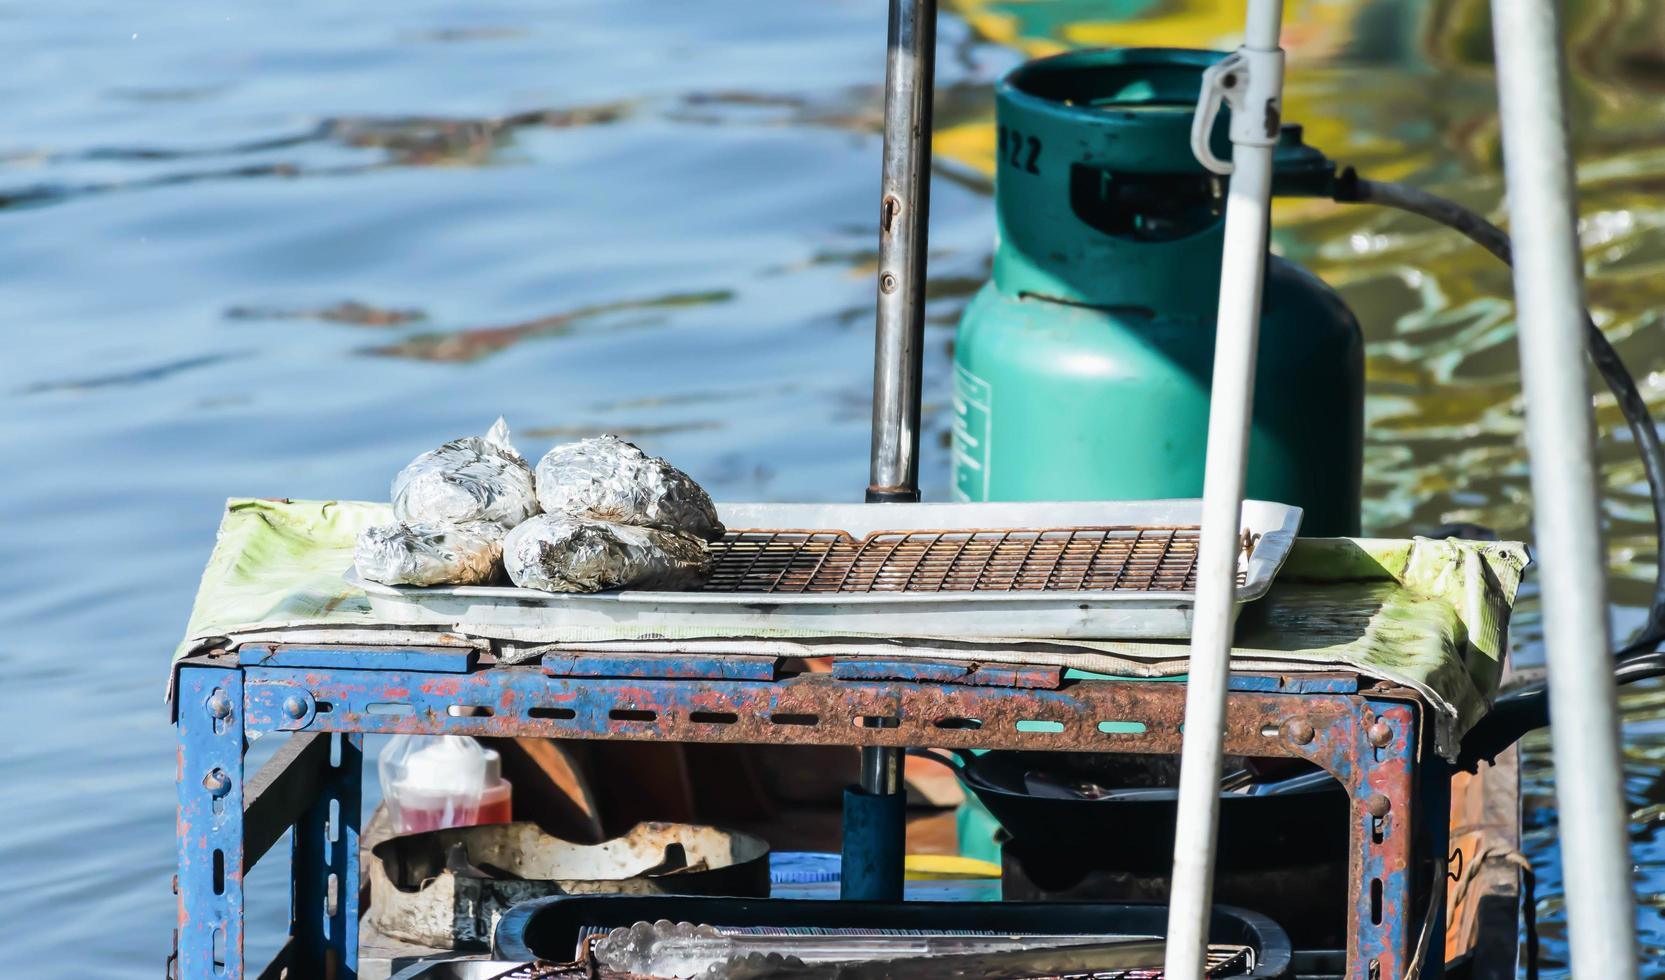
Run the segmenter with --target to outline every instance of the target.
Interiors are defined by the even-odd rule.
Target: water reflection
[[[427,314],[421,310],[379,307],[353,300],[344,300],[333,304],[317,307],[239,306],[228,308],[224,315],[229,320],[275,320],[306,319],[370,327],[392,327],[426,319]]]
[[[573,108],[537,110],[492,119],[412,118],[351,118],[331,120],[320,126],[316,139],[335,141],[351,147],[384,151],[390,163],[407,166],[478,166],[487,163],[521,130],[530,128],[561,129],[603,125],[622,120],[631,107],[624,103]]]
[[[137,386],[166,379],[178,374],[214,367],[249,356],[247,352],[203,355],[112,373],[32,382],[16,389],[16,394],[35,395],[54,392],[83,392],[104,388]]]
[[[369,348],[364,352],[376,355],[434,361],[471,362],[503,351],[527,339],[565,336],[585,323],[613,314],[631,312],[671,311],[692,306],[724,303],[733,297],[731,292],[718,290],[598,304],[500,326],[470,328],[448,333],[422,333],[388,345]],[[627,318],[609,318],[597,328],[615,331],[661,325],[669,321],[663,316],[638,316]]]
[[[0,777],[28,789],[0,843],[0,860],[14,876],[12,918],[36,922],[40,901],[102,917],[92,938],[73,918],[42,924],[42,945],[84,948],[99,975],[151,975],[170,922],[172,746],[153,694],[226,495],[382,496],[390,469],[444,435],[477,431],[501,412],[519,427],[527,451],[596,431],[623,431],[689,467],[721,497],[854,501],[866,483],[883,11],[877,2],[755,5],[496,1],[355,6],[300,0],[204,14],[178,5],[127,5],[99,17],[37,1],[4,12],[18,50],[5,80],[13,112],[0,143],[0,293],[12,341],[0,412],[17,458],[43,460],[0,481],[0,512],[31,515],[7,540],[32,560],[0,563],[0,613],[26,731],[54,731],[52,752],[10,754]],[[1280,204],[1275,247],[1331,281],[1358,312],[1368,340],[1367,530],[1402,535],[1461,520],[1520,535],[1530,516],[1507,270],[1454,235],[1407,216],[1308,200]],[[1289,113],[1313,144],[1371,177],[1411,180],[1501,218],[1498,141],[1485,0],[1288,0]],[[1241,0],[951,0],[941,30],[922,473],[928,497],[946,496],[951,332],[965,301],[989,271],[993,79],[1021,58],[1088,44],[1234,45]],[[1569,5],[1590,303],[1657,414],[1665,412],[1665,345],[1657,312],[1665,295],[1665,5],[1597,0]],[[1628,777],[1650,970],[1665,970],[1665,854],[1656,831],[1665,797],[1665,695],[1655,688],[1627,694]],[[1644,482],[1616,408],[1604,394],[1597,404],[1616,623],[1632,629],[1649,592],[1654,545]],[[1565,951],[1546,740],[1528,740],[1528,847],[1540,870],[1546,965],[1563,969]],[[282,899],[252,906],[255,951],[283,934]],[[1530,587],[1515,629],[1524,660],[1536,659],[1539,629]],[[83,779],[62,780],[60,755],[83,759]],[[127,806],[87,805],[119,793]]]

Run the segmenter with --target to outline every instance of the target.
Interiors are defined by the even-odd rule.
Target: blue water
[[[23,0],[0,7],[0,307],[8,356],[0,361],[0,650],[11,736],[0,743],[2,976],[157,976],[173,919],[174,748],[161,688],[226,496],[385,498],[389,476],[413,454],[506,415],[529,454],[578,434],[617,431],[680,463],[724,499],[857,500],[866,480],[883,6],[880,0],[748,4],[651,0],[479,0],[475,3],[55,4]],[[1371,357],[1370,531],[1395,535],[1462,518],[1520,533],[1528,514],[1505,274],[1416,224],[1320,207],[1283,215],[1279,246],[1336,282],[1365,321]],[[1319,117],[1328,148],[1492,208],[1498,200],[1489,81],[1471,43],[1474,4],[1361,3],[1291,3],[1292,107]],[[1657,408],[1665,351],[1652,310],[1665,292],[1652,146],[1665,131],[1650,63],[1580,60],[1589,137],[1592,296]],[[928,497],[946,497],[946,370],[953,320],[987,267],[993,230],[988,185],[972,161],[942,160],[933,194],[924,474]],[[1665,969],[1657,902],[1665,859],[1654,839],[1665,738],[1657,695],[1643,694],[1628,715],[1641,921],[1655,969]],[[1639,476],[1610,404],[1603,411],[1618,624],[1634,625],[1652,554]],[[941,24],[939,128],[988,120],[990,82],[1022,55],[950,11]],[[1527,803],[1551,976],[1563,959],[1551,789],[1542,741],[1532,741]],[[277,877],[254,878],[254,945],[270,947],[286,903]],[[1084,8],[1078,2],[1035,30],[1068,40]],[[1023,27],[1044,5],[995,2],[993,12]],[[1537,655],[1530,601],[1519,632],[1525,660]]]

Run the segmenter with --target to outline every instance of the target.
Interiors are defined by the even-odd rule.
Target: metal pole
[[[862,760],[861,783],[863,789],[870,793],[893,794],[901,792],[902,788],[901,769],[902,753],[896,748],[881,748],[864,753]]]
[[[1569,153],[1561,39],[1555,0],[1492,0],[1492,10],[1507,193],[1514,250],[1514,280],[1535,528],[1542,561],[1540,573],[1562,866],[1568,912],[1572,976],[1633,980],[1637,975],[1631,866],[1626,831],[1618,723],[1605,590],[1606,567],[1598,504],[1592,404],[1584,364],[1582,258],[1577,239],[1573,163]]]
[[[877,314],[869,501],[917,501],[919,429],[931,146],[936,0],[890,0],[879,247]]]
[[[867,502],[917,502],[924,316],[935,46],[936,0],[893,0],[889,3],[870,480]],[[893,747],[863,747],[860,792],[845,794],[845,869],[841,894],[848,899],[901,900],[905,825],[901,750]]]
[[[1228,169],[1208,152],[1207,143],[1220,99],[1232,106],[1230,182],[1227,200],[1209,420],[1198,575],[1188,678],[1164,976],[1174,980],[1202,980],[1205,974],[1222,762],[1222,741],[1234,620],[1240,520],[1253,401],[1255,363],[1270,216],[1270,189],[1273,151],[1281,125],[1282,52],[1279,46],[1282,0],[1249,0],[1244,46],[1206,74],[1193,133],[1193,150],[1209,169]]]

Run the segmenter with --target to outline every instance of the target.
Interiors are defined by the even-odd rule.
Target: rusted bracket
[[[1328,725],[1313,725],[1306,715],[1293,717],[1280,728],[1285,740],[1301,749],[1302,754],[1331,773],[1347,788],[1352,801],[1350,884],[1351,923],[1348,961],[1357,980],[1400,977],[1409,968],[1415,924],[1413,842],[1422,817],[1414,779],[1420,754],[1419,711],[1417,704],[1373,699],[1354,699],[1352,710],[1331,719]]]

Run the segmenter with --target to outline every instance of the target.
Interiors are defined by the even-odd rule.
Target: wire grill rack
[[[709,592],[806,593],[1097,591],[1185,592],[1195,590],[1199,527],[1192,526],[1112,526],[1035,529],[877,531],[857,540],[847,532],[824,530],[733,530],[712,547],[715,570],[703,589]]]
[[[350,568],[346,578],[368,595],[373,614],[389,623],[510,628],[553,638],[615,637],[657,643],[672,632],[737,642],[767,636],[908,637],[975,640],[1179,640],[1191,637],[1201,534],[1199,501],[1133,501],[864,504],[727,504],[718,513],[732,531],[711,547],[715,559],[708,583],[694,590],[620,589],[589,595],[546,593],[503,585],[395,587],[366,581]],[[1294,543],[1301,512],[1287,505],[1245,500],[1237,552],[1234,613],[1265,594]]]

